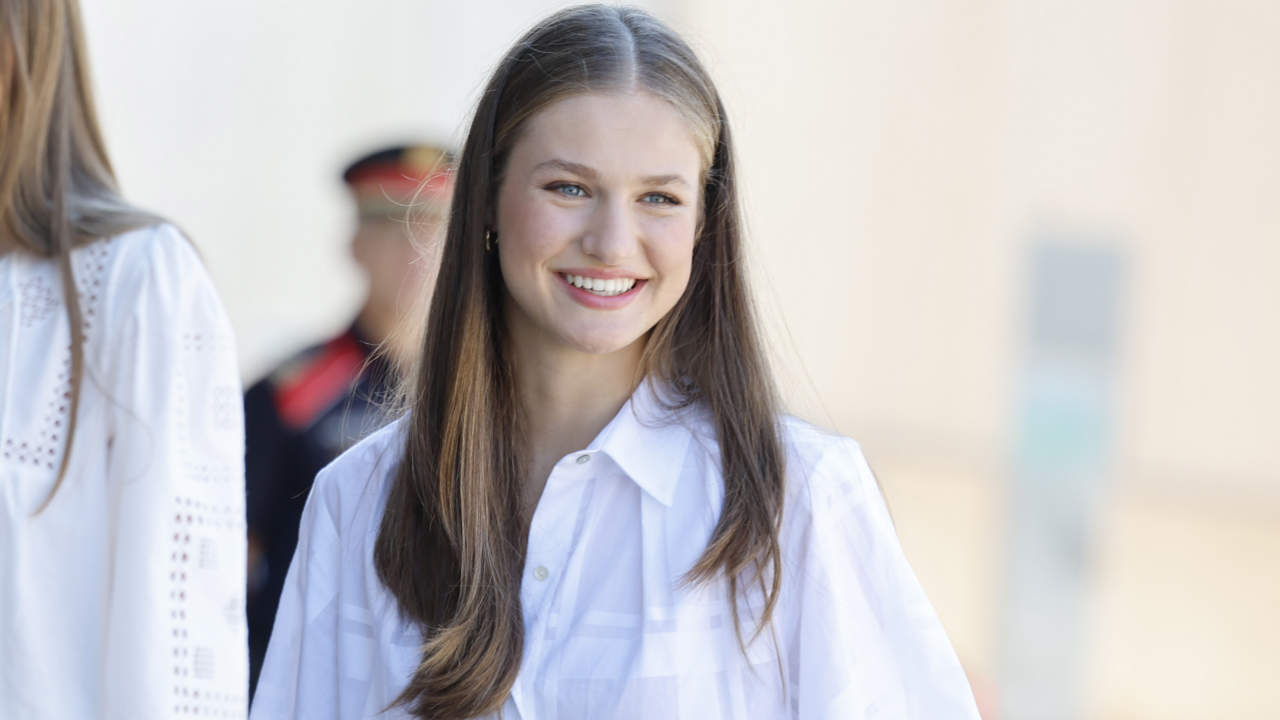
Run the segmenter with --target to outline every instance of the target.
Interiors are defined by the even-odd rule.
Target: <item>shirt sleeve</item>
[[[334,471],[332,465],[319,473],[304,508],[299,528],[298,543],[285,580],[250,716],[255,720],[299,719],[323,720],[340,716],[339,692],[341,683],[338,659],[339,587],[342,555],[337,523],[326,493],[334,485],[328,476]]]
[[[243,481],[243,425],[236,355],[230,325],[206,271],[191,244],[170,226],[129,239],[109,281],[113,292],[106,338],[110,437],[108,488],[111,547],[107,549],[111,580],[104,626],[105,650],[102,665],[103,718],[140,719],[188,716],[244,717],[247,706],[247,664],[244,610],[245,536]]]
[[[855,442],[843,438],[832,443],[810,469],[783,526],[784,583],[789,571],[799,586],[789,584],[793,597],[780,602],[788,632],[788,684],[794,716],[802,720],[897,718],[912,720],[978,719],[978,714],[968,682],[940,622],[904,556],[882,496],[862,454]]]

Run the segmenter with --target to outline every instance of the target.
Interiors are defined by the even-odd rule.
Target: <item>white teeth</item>
[[[614,278],[610,279],[592,278],[577,275],[563,274],[564,279],[574,286],[602,296],[615,296],[629,291],[635,286],[636,278]]]

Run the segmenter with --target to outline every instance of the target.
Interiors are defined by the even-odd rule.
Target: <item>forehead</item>
[[[530,168],[550,158],[587,165],[600,172],[624,175],[648,175],[677,172],[690,174],[695,179],[701,163],[693,131],[685,117],[666,100],[645,91],[577,94],[551,103],[529,118],[512,151],[511,168],[522,165]]]

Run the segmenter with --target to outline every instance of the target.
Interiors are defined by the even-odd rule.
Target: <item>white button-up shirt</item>
[[[244,589],[246,550],[241,390],[230,324],[195,248],[172,226],[159,225],[88,243],[71,252],[84,332],[84,365],[75,432],[63,481],[44,511],[34,514],[53,490],[63,455],[69,451],[70,331],[58,262],[17,250],[0,256],[0,718],[7,720],[243,718],[249,708]]]
[[[968,683],[937,618],[904,557],[877,485],[856,443],[790,418],[782,423],[787,466],[787,489],[780,541],[783,554],[782,588],[772,624],[742,651],[736,632],[725,579],[691,586],[681,580],[701,555],[719,516],[724,490],[710,418],[696,406],[670,415],[646,382],[586,449],[561,458],[551,472],[532,519],[521,592],[526,635],[522,665],[501,717],[540,720],[616,718],[698,720],[739,718],[920,719],[978,718]],[[378,580],[372,557],[386,496],[403,449],[403,419],[364,440],[320,473],[309,498],[251,714],[255,718],[406,718],[404,707],[386,710],[406,685],[420,659],[421,631],[402,618],[395,599]],[[758,596],[739,601],[745,637],[750,639],[761,602]]]

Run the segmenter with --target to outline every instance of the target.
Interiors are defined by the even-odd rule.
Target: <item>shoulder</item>
[[[77,254],[89,258],[107,258],[120,280],[132,280],[139,283],[160,280],[163,284],[177,286],[185,279],[182,273],[197,273],[196,281],[207,278],[204,265],[191,241],[177,227],[162,223],[135,229],[110,238],[103,239],[77,249]]]
[[[777,613],[798,657],[792,666],[800,668],[801,694],[819,702],[833,717],[860,716],[868,709],[877,706],[885,717],[936,718],[977,718],[966,680],[947,638],[904,553],[876,480],[857,442],[791,418],[783,423],[789,459],[788,493],[779,540],[783,555],[783,588]],[[819,680],[805,692],[805,681],[812,675]]]
[[[330,340],[311,344],[291,354],[270,369],[263,378],[263,382],[272,385],[286,384],[307,369],[315,365],[317,360],[321,359],[326,349],[333,342]]]
[[[859,443],[852,439],[790,415],[780,415],[776,422],[784,459],[785,487],[784,505],[788,516],[799,505],[807,514],[815,502],[828,505],[839,498],[851,502],[859,502],[879,495],[879,488]],[[681,409],[677,414],[677,421],[689,434],[695,447],[709,459],[711,466],[718,469],[720,465],[720,447],[714,418],[709,409],[699,403]]]
[[[300,430],[311,425],[346,395],[365,367],[368,353],[350,332],[344,332],[326,341],[310,346],[294,354],[275,367],[254,386],[258,391],[269,395],[281,420],[292,429]]]
[[[794,417],[786,416],[780,420],[782,441],[787,460],[787,494],[785,504],[789,509],[809,516],[839,509],[851,509],[868,501],[883,502],[877,482],[861,447],[854,439],[826,430]]]
[[[162,222],[148,225],[124,232],[101,241],[116,246],[121,253],[126,251],[147,254],[162,254],[176,247],[191,248],[191,242],[178,228],[171,224]]]
[[[210,321],[221,329],[229,329],[224,311],[206,267],[196,248],[180,230],[170,224],[154,224],[97,241],[77,249],[77,281],[82,290],[94,291],[99,289],[121,306],[120,311],[159,312],[178,319],[191,314]]]
[[[152,362],[172,363],[203,383],[215,381],[220,385],[240,386],[235,338],[230,319],[197,250],[175,226],[162,223],[139,228],[78,247],[72,257],[87,333],[106,372],[122,377],[140,377],[138,373],[155,373],[145,363],[130,361],[119,350],[122,345],[133,347],[137,357]],[[162,387],[152,379],[138,382],[154,388]]]
[[[808,584],[816,584],[839,596],[855,586],[875,597],[871,602],[876,606],[899,590],[884,584],[888,579],[911,573],[900,548],[896,531],[876,479],[857,441],[789,417],[784,424],[784,436],[788,454],[787,485],[780,528],[780,542],[788,565],[803,569],[798,577]]]
[[[408,419],[407,415],[395,420],[366,437],[344,452],[322,469],[315,478],[310,503],[317,504],[341,532],[361,525],[375,531],[381,518],[383,504],[403,455]]]
[[[789,474],[796,475],[809,483],[845,483],[860,484],[869,480],[874,482],[861,447],[855,440],[791,416],[784,416],[780,421],[780,434],[787,457]]]

